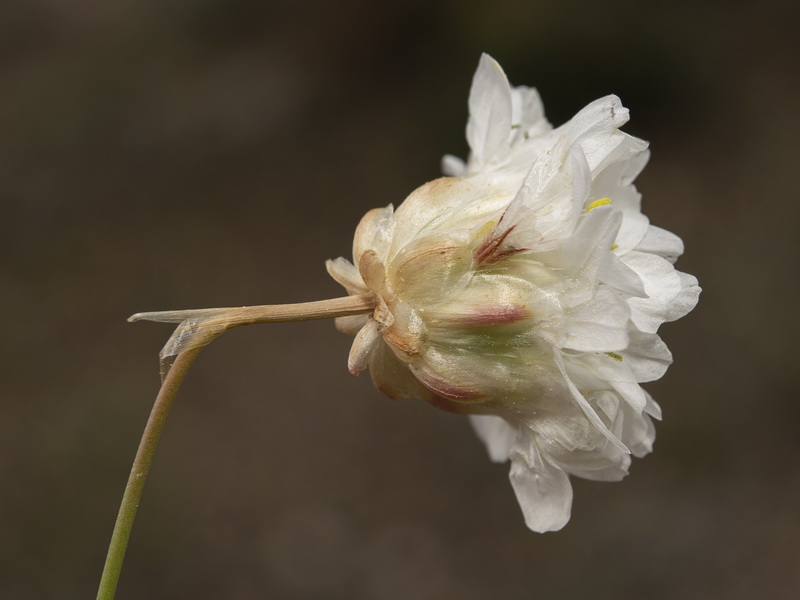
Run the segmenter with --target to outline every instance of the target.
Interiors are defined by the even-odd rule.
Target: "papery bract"
[[[327,262],[330,274],[352,294],[375,293],[379,301],[374,313],[337,319],[340,330],[355,335],[348,366],[354,375],[368,367],[377,388],[392,398],[421,398],[442,409],[469,415],[492,460],[511,460],[510,478],[528,526],[535,531],[559,530],[569,519],[573,494],[568,475],[609,482],[626,475],[631,455],[642,456],[651,451],[655,433],[651,418],[660,418],[660,408],[638,384],[662,377],[672,356],[656,333],[661,323],[679,318],[694,307],[700,290],[694,277],[676,271],[672,264],[684,249],[678,236],[649,224],[640,209],[640,196],[632,182],[648,160],[647,143],[619,131],[629,114],[614,95],[593,102],[556,130],[547,122],[536,90],[510,86],[498,63],[483,54],[470,91],[467,136],[472,153],[466,163],[448,155],[442,163],[447,176],[421,186],[395,210],[391,205],[368,212],[356,229],[352,263],[343,258]]]

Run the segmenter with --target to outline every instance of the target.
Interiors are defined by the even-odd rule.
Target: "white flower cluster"
[[[682,317],[695,306],[700,290],[694,277],[676,271],[672,264],[684,249],[678,236],[650,224],[640,209],[640,196],[632,182],[648,161],[647,143],[618,130],[629,118],[617,97],[609,96],[593,102],[556,130],[546,121],[537,91],[526,87],[511,87],[497,62],[483,54],[470,91],[467,136],[471,151],[467,164],[449,155],[443,161],[447,177],[424,184],[395,209],[391,206],[370,211],[356,229],[352,264],[342,257],[327,263],[330,274],[352,294],[374,293],[379,301],[373,314],[338,318],[337,327],[356,336],[348,361],[352,374],[368,368],[378,389],[392,398],[422,398],[439,408],[469,414],[493,461],[511,460],[510,478],[529,528],[541,532],[561,529],[570,518],[572,493],[568,475],[606,481],[618,480],[626,475],[631,457],[650,453],[655,434],[651,418],[660,418],[660,408],[638,384],[662,377],[672,356],[656,333],[662,323]]]

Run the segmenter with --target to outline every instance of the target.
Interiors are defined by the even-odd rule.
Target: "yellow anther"
[[[606,352],[605,354],[609,357],[618,362],[622,362],[623,358],[620,354],[612,352]]]
[[[619,246],[618,244],[614,243],[611,247],[611,251],[613,251],[620,247]]]
[[[607,205],[611,203],[611,199],[609,197],[605,197],[599,199],[592,202],[586,207],[587,211],[590,211],[600,206]]]

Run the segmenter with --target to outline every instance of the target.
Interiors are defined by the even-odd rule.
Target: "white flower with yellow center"
[[[338,328],[355,336],[348,367],[354,375],[368,367],[377,389],[394,398],[421,398],[442,409],[469,414],[493,461],[511,460],[510,478],[529,528],[541,532],[560,529],[569,521],[572,497],[569,475],[604,481],[620,480],[627,472],[631,457],[649,453],[655,436],[651,417],[660,418],[660,408],[638,384],[661,378],[671,361],[670,352],[655,332],[662,323],[680,318],[694,307],[700,290],[694,277],[675,271],[673,263],[683,250],[681,239],[651,224],[640,210],[640,196],[632,183],[648,159],[647,143],[619,131],[629,114],[613,95],[591,103],[566,124],[555,129],[546,121],[537,91],[526,87],[511,88],[499,64],[484,54],[472,82],[467,136],[471,151],[467,164],[449,155],[443,162],[447,176],[421,186],[395,210],[390,206],[370,211],[356,228],[352,263],[341,257],[328,263],[329,273],[352,294],[375,293],[378,304],[373,314],[338,318]]]

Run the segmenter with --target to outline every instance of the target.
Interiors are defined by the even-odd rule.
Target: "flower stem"
[[[186,323],[193,319],[193,335],[200,341],[178,351],[175,360],[164,374],[163,381],[142,436],[126,486],[111,539],[96,600],[113,600],[114,598],[133,524],[146,479],[157,445],[172,403],[191,365],[203,347],[228,329],[243,325],[261,323],[312,320],[366,313],[374,310],[375,300],[373,295],[366,294],[322,301],[294,304],[144,313],[133,315],[129,321],[148,320]]]
[[[146,479],[158,441],[172,403],[189,368],[202,348],[197,348],[183,353],[178,356],[163,382],[147,423],[129,476],[113,532],[97,596],[97,600],[113,600],[118,582],[134,520]]]

